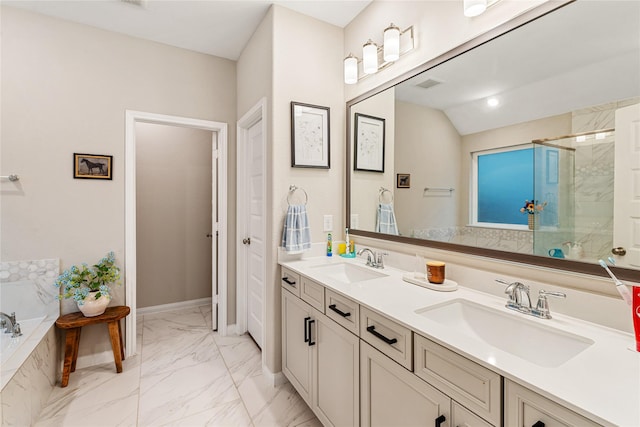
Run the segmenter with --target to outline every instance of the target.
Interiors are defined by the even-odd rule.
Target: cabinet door
[[[361,418],[363,427],[374,426],[386,427],[391,426],[397,427],[406,426],[435,426],[449,427],[450,409],[451,399],[363,341],[361,341]],[[443,421],[440,425],[435,421],[439,418]]]
[[[316,343],[313,353],[313,379],[312,408],[324,426],[359,426],[359,338],[346,330],[327,317],[315,311],[316,325],[314,333],[314,339]]]
[[[520,385],[509,380],[505,380],[505,426],[524,427],[534,426],[545,427],[592,427],[600,425]]]
[[[282,371],[305,401],[311,406],[311,384],[312,378],[311,374],[312,352],[313,347],[309,343],[311,333],[309,324],[311,320],[311,307],[289,292],[282,292]]]

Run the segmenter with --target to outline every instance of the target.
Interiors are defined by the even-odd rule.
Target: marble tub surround
[[[322,269],[314,268],[321,264],[348,262],[364,265],[364,260],[329,259],[325,257],[310,258],[280,263],[289,269],[325,285],[329,289],[353,299],[361,305],[385,315],[416,332],[515,382],[520,384],[578,413],[604,425],[640,425],[640,412],[636,404],[640,399],[640,353],[629,350],[633,343],[633,334],[561,314],[581,306],[583,312],[601,311],[631,320],[629,309],[622,300],[593,295],[579,291],[566,289],[567,300],[554,300],[550,302],[553,319],[537,319],[505,308],[504,285],[494,284],[495,273],[467,268],[447,261],[447,277],[458,282],[460,286],[456,292],[437,292],[403,282],[401,276],[405,271],[412,271],[414,257],[392,252],[386,259],[385,277],[347,284],[322,276]],[[420,310],[457,299],[469,300],[510,316],[522,316],[533,324],[582,337],[593,342],[589,347],[556,367],[542,366],[454,331],[445,325],[437,324],[420,315]],[[538,289],[557,290],[558,287],[521,280],[532,287],[531,293],[535,302]],[[408,266],[402,270],[392,267],[404,264]],[[492,293],[479,292],[484,287]],[[506,280],[518,279],[501,275]],[[612,400],[612,392],[617,397]]]
[[[0,394],[2,426],[29,426],[35,423],[55,386],[59,361],[56,343],[56,331],[52,323],[44,336],[40,337],[35,348],[21,365],[13,374],[5,386],[5,374],[3,369],[3,388]]]
[[[58,314],[60,308],[56,299],[58,291],[53,284],[59,273],[59,259],[44,259],[40,260],[10,261],[0,262],[0,311],[7,313],[15,312],[18,320]]]
[[[162,426],[166,425],[177,426],[321,426],[314,415],[289,384],[272,388],[262,374],[260,352],[249,336],[221,337],[210,329],[211,305],[179,309],[162,313],[138,315],[138,354],[123,361],[123,373],[115,375],[112,363],[80,369],[73,374],[67,389],[55,388],[35,426],[86,426],[89,418],[92,426]]]

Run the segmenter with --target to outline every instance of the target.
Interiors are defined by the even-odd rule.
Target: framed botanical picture
[[[384,172],[385,127],[385,119],[357,113],[355,114],[354,149],[354,170],[361,171]]]
[[[410,174],[404,174],[398,173],[397,176],[397,188],[410,188]]]
[[[84,154],[74,153],[74,178],[79,179],[97,179],[112,180],[112,155],[104,155]]]
[[[293,102],[291,102],[291,167],[318,168],[330,169],[330,141],[329,108],[325,107]]]

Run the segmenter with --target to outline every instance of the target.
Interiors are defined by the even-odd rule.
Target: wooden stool
[[[83,326],[107,322],[117,373],[122,373],[122,360],[125,359],[121,333],[120,320],[127,316],[130,312],[129,306],[115,306],[113,307],[108,307],[103,314],[93,317],[86,317],[80,312],[76,312],[60,316],[56,321],[56,326],[61,329],[66,329],[65,352],[64,364],[61,387],[66,387],[68,384],[70,373],[75,371],[81,332]]]

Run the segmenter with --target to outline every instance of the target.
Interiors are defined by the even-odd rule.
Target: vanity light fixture
[[[370,38],[363,46],[363,52],[362,61],[352,54],[349,54],[344,60],[344,80],[345,84],[355,84],[361,79],[369,75],[374,74],[392,64],[402,56],[410,51],[414,48],[413,26],[402,31],[392,23],[383,31],[383,45],[378,45]],[[362,68],[360,70],[360,64],[362,64]]]
[[[363,46],[363,69],[364,73],[369,74],[375,74],[378,70],[378,47],[370,38]]]
[[[385,61],[392,62],[398,60],[400,55],[400,29],[392,23],[384,31],[384,46],[383,44],[384,53],[383,57]]]
[[[467,17],[473,17],[477,16],[481,14],[486,10],[487,6],[487,0],[464,0],[464,15]]]
[[[358,60],[353,54],[349,54],[344,60],[344,80],[346,84],[353,84],[357,83],[358,79]]]

